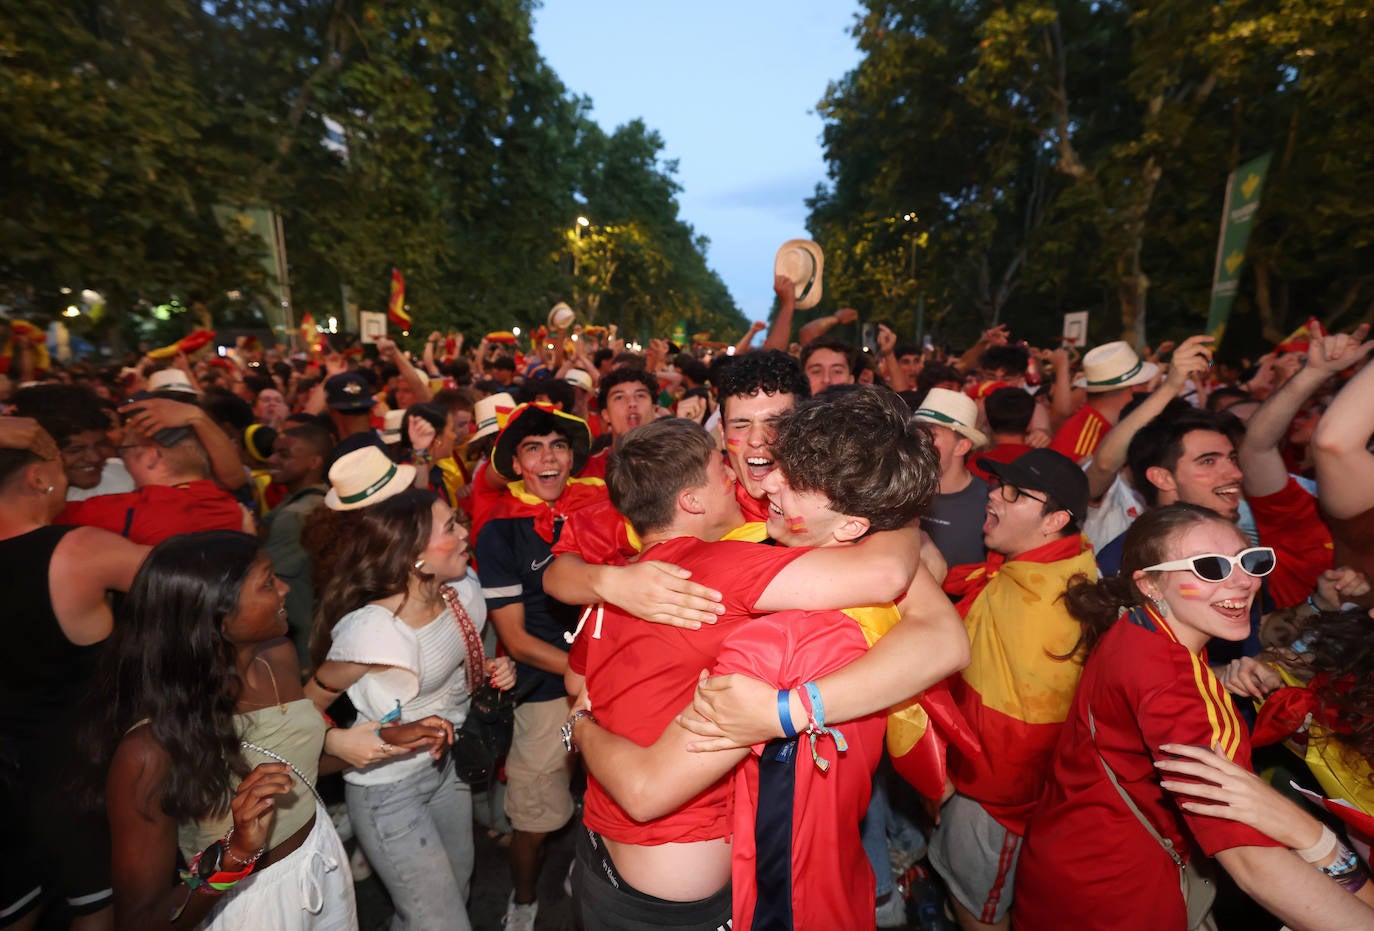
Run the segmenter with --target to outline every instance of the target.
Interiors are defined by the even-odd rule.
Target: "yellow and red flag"
[[[1308,350],[1311,339],[1315,338],[1319,339],[1326,335],[1321,324],[1316,317],[1310,317],[1304,324],[1296,329],[1275,347],[1277,352],[1304,352]]]
[[[307,310],[302,317],[299,326],[299,333],[301,342],[307,350],[314,346],[318,334],[316,328],[316,324],[312,314]]]
[[[411,318],[405,308],[405,281],[399,269],[393,268],[391,274],[390,297],[388,307],[388,318],[391,323],[399,327],[404,331],[408,330],[411,324]]]

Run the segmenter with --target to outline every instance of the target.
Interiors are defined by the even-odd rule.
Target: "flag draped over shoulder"
[[[921,694],[889,710],[886,734],[886,746],[896,771],[922,795],[932,799],[941,799],[947,778],[947,748],[952,745],[963,755],[973,757],[982,753],[977,739],[954,703],[945,682],[939,682],[927,689]],[[900,613],[894,605],[848,608],[842,612],[856,621],[862,630],[870,648],[900,620]]]
[[[971,641],[971,660],[965,671],[949,680],[956,703],[983,746],[981,758],[956,757],[951,766],[954,787],[976,801],[1008,829],[1023,834],[1030,812],[1039,796],[1057,738],[1068,713],[1083,667],[1071,654],[1082,630],[1065,608],[1061,597],[1070,578],[1080,573],[1093,580],[1098,576],[1091,548],[1080,534],[1054,541],[1011,560],[987,564],[983,573],[970,573],[965,582],[971,590],[959,604]]]
[[[391,274],[390,296],[388,307],[388,318],[391,323],[399,327],[404,331],[409,329],[412,320],[405,308],[405,281],[399,269],[393,268]]]

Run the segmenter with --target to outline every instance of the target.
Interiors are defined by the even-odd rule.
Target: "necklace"
[[[241,747],[255,752],[281,763],[288,765],[295,775],[309,788],[321,807],[325,807],[324,801],[316,788],[291,761],[269,750],[246,741],[241,741]]]

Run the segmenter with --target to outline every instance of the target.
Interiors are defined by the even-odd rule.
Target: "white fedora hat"
[[[384,416],[384,423],[381,436],[384,443],[393,444],[401,441],[401,431],[406,409],[398,410],[388,410]]]
[[[415,479],[415,469],[412,465],[394,463],[380,447],[369,445],[340,456],[329,470],[330,490],[326,493],[324,503],[328,508],[339,511],[359,509],[383,501],[412,487]]]
[[[585,370],[573,368],[569,370],[565,375],[563,380],[589,393],[593,393],[595,389],[591,376]]]
[[[1145,383],[1152,379],[1160,371],[1155,363],[1142,361],[1126,341],[1115,341],[1093,348],[1083,358],[1083,376],[1075,381],[1075,386],[1085,388],[1090,393],[1104,392]]]
[[[930,390],[913,416],[916,421],[944,426],[970,439],[975,449],[980,449],[988,445],[988,438],[973,425],[977,423],[977,406],[975,401],[964,393],[936,387]]]
[[[199,392],[194,388],[187,376],[182,370],[175,368],[167,368],[152,373],[148,379],[148,391],[174,391],[193,396],[199,396]]]
[[[469,440],[471,442],[486,436],[494,434],[503,429],[510,414],[517,406],[514,397],[505,391],[477,400],[474,405],[474,421],[476,428]]]
[[[550,331],[569,329],[575,320],[575,314],[568,304],[560,301],[553,306],[548,314],[547,323]]]
[[[799,310],[809,309],[817,304],[822,296],[823,262],[823,250],[814,240],[794,239],[786,242],[780,247],[775,257],[774,273],[789,278],[794,284],[796,302],[795,307]]]

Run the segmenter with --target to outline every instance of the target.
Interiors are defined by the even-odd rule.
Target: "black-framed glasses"
[[[1046,498],[1039,497],[1027,491],[1009,483],[1001,483],[999,486],[999,492],[1002,498],[1006,503],[1013,504],[1022,497],[1038,502],[1043,506],[1047,506],[1048,502]]]
[[[1237,565],[1250,576],[1258,578],[1270,574],[1276,566],[1276,555],[1271,547],[1252,547],[1244,550],[1234,556],[1219,554],[1201,554],[1183,559],[1166,562],[1147,567],[1143,571],[1158,571],[1189,570],[1201,580],[1216,583],[1228,580]]]

